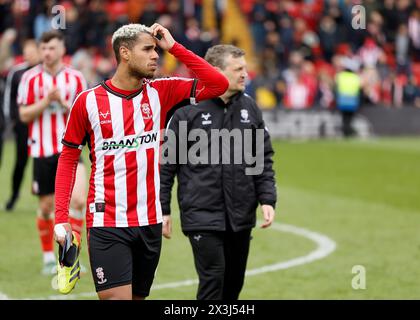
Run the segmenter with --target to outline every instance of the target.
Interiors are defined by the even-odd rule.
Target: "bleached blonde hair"
[[[112,38],[112,45],[118,64],[120,60],[119,50],[122,45],[130,49],[134,46],[140,33],[146,33],[150,34],[150,28],[142,24],[128,24],[121,27],[114,32]]]

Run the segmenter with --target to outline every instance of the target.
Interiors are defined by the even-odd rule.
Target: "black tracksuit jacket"
[[[215,231],[225,231],[228,223],[234,232],[253,228],[256,223],[256,210],[258,203],[271,205],[275,207],[277,197],[274,172],[272,166],[273,151],[269,134],[265,127],[261,112],[253,99],[245,94],[241,93],[234,96],[227,105],[219,98],[204,101],[195,106],[186,106],[178,109],[168,123],[167,130],[174,130],[177,145],[171,144],[172,148],[176,146],[178,158],[175,164],[162,164],[160,173],[161,185],[160,198],[163,214],[170,214],[171,192],[175,176],[178,176],[178,200],[181,216],[182,232],[210,230]],[[187,164],[180,164],[179,156],[186,153],[178,150],[181,139],[187,144],[188,151],[197,141],[187,141],[179,126],[179,121],[186,121],[188,133],[193,129],[204,129],[207,133],[209,155],[211,148],[211,129],[239,129],[242,133],[242,139],[245,140],[243,135],[244,129],[251,129],[254,134],[251,142],[255,145],[255,129],[261,129],[264,137],[264,159],[262,173],[257,175],[245,175],[245,169],[256,165],[246,164],[243,151],[241,164],[233,164],[233,139],[231,139],[229,164],[222,164],[222,152],[218,151],[219,164],[210,164],[210,154],[208,164],[192,164],[189,159]],[[223,150],[219,137],[219,150]],[[254,157],[256,149],[252,148]]]

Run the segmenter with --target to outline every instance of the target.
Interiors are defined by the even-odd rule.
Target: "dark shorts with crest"
[[[159,260],[161,250],[162,234],[162,223],[158,224],[138,227],[93,227],[88,230],[88,246],[91,269],[97,292],[112,288],[131,284],[133,294],[138,296],[147,297],[149,294]]]

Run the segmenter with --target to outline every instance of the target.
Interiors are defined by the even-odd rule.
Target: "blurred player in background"
[[[17,34],[16,30],[12,29],[8,29],[3,32],[0,38],[0,96],[4,96],[5,89],[6,75],[2,73],[7,69],[7,62],[11,55],[11,51],[12,45],[16,38]],[[0,99],[0,166],[1,168],[2,160],[3,144],[4,132],[6,128],[6,121],[5,116],[3,110],[3,99]],[[1,23],[2,21],[4,19],[0,19]]]
[[[3,143],[3,136],[5,129],[5,117],[3,112],[3,108],[1,106],[0,111],[0,168],[1,166],[2,161]],[[3,86],[4,88],[3,81],[4,83],[3,79],[0,79],[0,95],[3,91]]]
[[[68,200],[71,194],[75,167],[83,145],[87,142],[90,149],[92,164],[87,213],[88,245],[92,272],[99,299],[143,299],[148,296],[160,255],[162,236],[162,215],[159,197],[160,183],[159,179],[160,137],[168,110],[185,99],[195,98],[202,100],[222,95],[228,84],[226,78],[204,60],[175,41],[167,29],[158,24],[148,27],[138,24],[124,25],[113,34],[112,43],[118,66],[116,72],[111,79],[90,90],[83,92],[74,102],[63,140],[63,152],[59,160],[56,185],[56,222],[55,233],[57,241],[63,246],[65,233],[72,229],[67,222]],[[198,79],[180,78],[167,78],[152,80],[158,65],[157,45],[171,54],[195,73]]]
[[[33,159],[33,177],[32,192],[39,197],[39,206],[37,216],[37,225],[42,246],[44,265],[42,274],[56,274],[56,261],[54,251],[53,231],[54,225],[54,190],[56,171],[59,156],[62,149],[60,141],[63,135],[70,106],[78,94],[86,88],[86,81],[81,73],[63,64],[62,60],[65,53],[64,38],[60,32],[53,30],[44,33],[40,40],[40,51],[42,63],[30,69],[23,74],[18,90],[19,114],[21,121],[28,124],[28,153]],[[68,220],[74,230],[80,233],[83,225],[83,210],[86,198],[85,185],[85,168],[80,161],[75,176],[75,186]]]
[[[27,40],[23,46],[23,54],[24,62],[15,66],[9,71],[6,82],[3,105],[5,117],[7,120],[12,122],[14,135],[15,135],[16,151],[15,165],[12,177],[12,193],[6,204],[6,211],[12,211],[19,197],[19,191],[21,186],[28,157],[28,126],[20,120],[17,101],[18,87],[23,74],[40,62],[40,56],[37,44],[35,40]]]

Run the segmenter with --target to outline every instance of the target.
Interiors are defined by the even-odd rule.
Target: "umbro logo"
[[[108,111],[105,113],[99,112],[99,115],[105,119],[110,115],[110,112]]]
[[[112,120],[107,116],[110,116],[110,111],[108,111],[105,113],[99,112],[100,117],[101,117],[104,119],[100,121],[100,124],[108,124],[112,123]]]
[[[199,235],[196,235],[193,237],[197,242],[200,241],[201,237],[202,239],[202,235],[198,234]]]
[[[196,95],[196,97],[200,95],[202,91],[207,87],[204,86],[200,89],[197,88],[196,91],[195,97]]]
[[[202,125],[208,125],[212,123],[212,121],[208,119],[212,116],[211,115],[210,113],[205,114],[203,112],[201,115],[202,120],[203,118]]]

